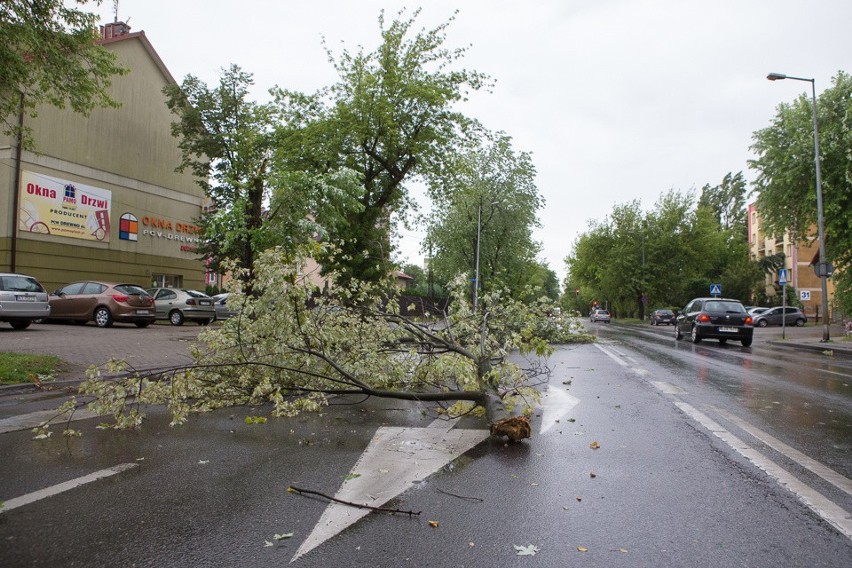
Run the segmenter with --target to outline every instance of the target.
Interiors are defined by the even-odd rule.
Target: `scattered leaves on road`
[[[428,525],[433,528],[438,528],[440,523],[439,522],[439,521],[430,520],[429,522],[428,520]]]
[[[262,416],[246,416],[244,420],[245,423],[250,425],[263,424],[267,424],[267,418]]]
[[[350,473],[344,477],[344,480],[347,481],[355,479],[361,476],[361,474],[355,473]]]
[[[280,540],[292,538],[294,534],[293,532],[289,532],[287,533],[279,534],[275,534],[273,537],[274,540]]]
[[[577,546],[577,550],[582,553],[588,552],[588,548],[587,548],[583,546]]]
[[[209,464],[209,460],[199,460],[198,464],[200,465],[204,465]]]
[[[514,545],[514,550],[515,548],[517,556],[533,556],[540,550],[537,546],[530,544],[531,545],[524,546]]]
[[[590,448],[595,450],[600,448],[601,447],[598,441],[594,441],[590,443]]]

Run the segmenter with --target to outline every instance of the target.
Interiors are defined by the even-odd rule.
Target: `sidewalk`
[[[782,328],[777,327],[755,329],[755,334],[763,334],[765,342],[775,346],[818,352],[837,357],[852,358],[852,340],[847,339],[843,327],[839,324],[830,324],[829,329],[829,339],[827,343],[822,342],[823,330],[823,324],[808,323],[805,327],[800,328],[792,327],[787,327],[785,331],[786,338],[782,338]]]

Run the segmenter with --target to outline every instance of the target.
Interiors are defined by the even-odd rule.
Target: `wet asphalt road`
[[[542,434],[542,412],[534,420],[534,438],[516,446],[487,440],[390,502],[390,507],[423,512],[418,516],[372,514],[292,564],[296,566],[825,566],[848,567],[852,562],[852,541],[780,483],[683,410],[695,409],[844,511],[852,511],[852,496],[751,434],[765,432],[848,478],[851,474],[849,364],[775,351],[757,341],[751,349],[674,341],[668,331],[610,327],[595,328],[600,344],[564,347],[553,357],[550,389],[566,392],[580,401]],[[129,471],[0,514],[0,553],[4,566],[272,566],[286,565],[326,508],[324,501],[285,493],[290,484],[334,494],[381,425],[425,426],[434,418],[419,405],[388,401],[358,406],[338,405],[322,413],[250,426],[244,423],[245,410],[227,410],[196,417],[176,430],[158,409],[139,432],[107,432],[94,429],[97,420],[79,422],[84,437],[34,442],[28,430],[0,433],[0,499],[6,500],[121,463],[135,464]],[[125,348],[155,352],[146,341],[173,348],[176,361],[197,327],[142,330],[98,330],[87,326],[54,345],[81,342],[101,345],[118,357]],[[11,417],[57,403],[50,395],[12,394],[0,397],[0,417]],[[539,547],[535,557],[517,555],[513,545]],[[294,537],[263,546],[274,534],[291,533]],[[481,428],[483,423],[471,419],[457,427]]]

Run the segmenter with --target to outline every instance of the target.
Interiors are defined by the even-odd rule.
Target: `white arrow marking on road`
[[[549,430],[576,405],[581,401],[579,399],[558,388],[550,386],[547,391],[543,394],[541,402],[542,412],[542,420],[539,433],[543,434]]]
[[[412,486],[414,481],[424,479],[489,437],[488,430],[450,430],[454,422],[439,421],[442,427],[417,428],[387,427],[379,428],[367,448],[352,469],[348,477],[336,494],[335,498],[372,507],[380,507]],[[369,510],[331,502],[324,511],[318,523],[291,560],[292,562],[368,514]]]

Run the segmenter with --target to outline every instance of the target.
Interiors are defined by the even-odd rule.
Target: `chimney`
[[[123,22],[116,21],[100,26],[101,37],[105,40],[128,34],[130,31],[130,26]]]

